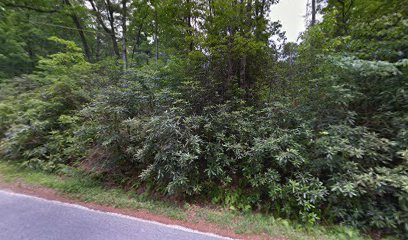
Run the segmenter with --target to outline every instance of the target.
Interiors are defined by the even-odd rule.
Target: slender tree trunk
[[[110,0],[107,0],[106,2],[108,14],[108,19],[110,24],[111,30],[111,36],[113,44],[113,49],[116,55],[119,57],[120,55],[119,49],[116,37],[116,34],[114,22],[114,18],[112,6]]]
[[[141,32],[143,28],[143,23],[139,26],[138,31],[136,35],[136,38],[133,46],[131,58],[132,60],[134,59],[134,55],[136,51],[137,47],[138,49],[140,45],[140,42]]]
[[[92,7],[92,8],[96,15],[97,20],[102,27],[105,31],[111,37],[112,43],[113,48],[115,55],[119,57],[120,55],[118,46],[115,32],[114,28],[113,19],[113,13],[110,7],[110,1],[106,4],[106,2],[104,3],[107,5],[108,13],[108,19],[110,23],[111,29],[108,28],[103,20],[101,16],[101,13],[97,8],[95,4],[94,0],[88,0]]]
[[[349,30],[348,29],[348,23],[350,11],[353,5],[354,1],[352,0],[348,1],[342,1],[342,25],[344,32],[344,34],[348,34]],[[347,2],[349,3],[347,7]]]
[[[312,2],[312,15],[311,26],[314,26],[316,23],[316,0],[311,0]]]
[[[234,63],[232,51],[233,45],[234,44],[233,41],[232,37],[235,33],[235,31],[230,27],[228,31],[230,32],[231,36],[230,36],[228,38],[228,47],[229,51],[227,55],[227,62],[228,66],[227,71],[227,76],[226,80],[224,84],[224,92],[227,92],[231,84],[231,82],[234,78],[235,77],[234,70]]]
[[[32,39],[35,39],[30,37],[26,42],[26,47],[28,55],[30,59],[30,66],[26,66],[30,68],[29,71],[30,71],[35,68],[35,55],[32,46]],[[27,20],[27,24],[31,23],[30,22],[30,14],[28,11],[26,14]],[[29,34],[32,35],[32,34],[33,33]]]
[[[76,15],[71,15],[71,17],[73,20],[75,24],[78,29],[78,32],[84,49],[85,53],[86,56],[89,61],[92,62],[92,54],[86,39],[82,26],[79,21],[79,20]]]
[[[101,39],[99,31],[99,27],[97,27],[98,31],[96,34],[96,39],[95,60],[98,61],[100,60],[101,54]]]
[[[128,67],[127,49],[126,44],[126,40],[127,28],[126,24],[127,16],[127,5],[126,7],[127,2],[126,0],[122,0],[123,16],[122,21],[122,29],[123,33],[122,40],[122,57],[124,66],[123,67],[125,71]]]
[[[240,82],[240,87],[246,91],[246,93],[247,93],[249,85],[246,78],[246,72],[247,58],[245,54],[241,59],[240,62],[240,70],[239,74]]]
[[[249,90],[251,86],[250,87],[249,76],[248,77],[246,73],[247,71],[247,57],[246,53],[243,53],[243,55],[240,60],[240,70],[239,75],[241,88],[245,90],[246,96],[247,97],[249,97]],[[248,30],[252,29],[252,9],[253,5],[252,0],[247,0],[246,6],[242,6],[243,10],[244,12],[245,10],[247,30],[248,28]],[[245,32],[242,32],[243,36],[245,36]]]
[[[187,23],[187,33],[190,38],[189,49],[190,53],[194,48],[193,35],[192,18],[192,8],[190,0],[187,0],[186,2],[188,10]]]
[[[155,55],[156,61],[156,65],[158,64],[159,54],[159,47],[158,30],[158,17],[157,8],[157,4],[155,4],[155,37],[156,53],[156,57]]]
[[[118,45],[115,33],[112,31],[110,34],[112,41],[113,46],[113,50],[116,56],[119,58],[120,54]]]
[[[75,25],[78,30],[79,35],[84,49],[85,54],[87,58],[91,63],[92,61],[92,54],[90,49],[85,35],[84,30],[77,15],[75,13],[71,13],[69,14]],[[70,7],[71,9],[72,5],[69,0],[64,0],[64,4]]]
[[[144,25],[145,22],[144,22],[147,16],[147,14],[146,13],[143,17],[141,22],[139,26],[138,25],[138,30],[135,38],[134,45],[133,45],[131,58],[132,60],[134,59],[134,55],[136,51],[140,46],[140,41],[141,35]]]
[[[234,69],[233,64],[234,66],[233,60],[230,53],[229,55],[228,53],[228,60],[227,77],[224,86],[224,92],[226,92],[230,86],[232,79],[234,79],[234,77],[233,73]]]

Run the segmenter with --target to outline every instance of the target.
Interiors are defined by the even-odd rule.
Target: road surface
[[[47,200],[35,197],[0,190],[0,239],[9,240],[162,240],[214,240],[229,239],[207,233],[203,233],[177,226],[172,226],[117,214],[102,212],[90,209],[77,205]]]

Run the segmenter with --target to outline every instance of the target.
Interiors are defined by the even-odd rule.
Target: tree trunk
[[[92,7],[92,8],[96,15],[97,20],[102,27],[105,31],[105,32],[109,34],[112,40],[112,44],[115,55],[119,57],[120,55],[116,37],[114,28],[113,19],[113,13],[110,7],[110,3],[109,0],[107,5],[108,11],[108,17],[111,27],[111,29],[108,28],[104,22],[101,16],[101,14],[99,10],[97,8],[94,1],[92,0],[88,0]]]
[[[249,85],[246,78],[246,72],[247,58],[245,54],[241,59],[240,62],[240,70],[239,75],[240,83],[240,87],[246,91],[247,92]]]
[[[311,26],[314,26],[316,23],[316,0],[311,0],[312,2],[312,13],[311,13],[312,15]]]
[[[155,4],[155,37],[156,53],[156,57],[155,55],[156,61],[156,65],[158,64],[159,54],[159,48],[158,31],[158,17],[157,8],[157,4]]]
[[[92,54],[88,44],[87,40],[85,36],[84,30],[81,24],[79,19],[75,13],[71,13],[69,14],[73,21],[75,25],[78,30],[79,35],[84,49],[85,54],[88,60],[88,61],[92,62]],[[64,0],[64,4],[70,7],[71,9],[72,5],[69,1],[70,0]]]
[[[127,28],[126,24],[127,14],[127,9],[126,5],[127,1],[126,0],[122,0],[122,8],[123,13],[122,17],[122,29],[123,33],[122,40],[122,51],[123,67],[125,71],[128,67],[127,49],[126,44],[126,38]]]
[[[116,37],[116,34],[114,22],[114,18],[112,6],[110,0],[107,0],[106,2],[108,14],[108,19],[110,24],[111,30],[111,36],[113,44],[113,49],[116,55],[119,57],[120,55],[119,49]]]
[[[143,28],[143,23],[139,26],[138,31],[136,35],[136,38],[133,46],[131,58],[132,60],[134,59],[134,55],[136,51],[137,47],[138,49],[140,45],[140,42],[141,32]]]
[[[193,29],[191,21],[192,21],[192,8],[190,0],[187,0],[186,2],[188,10],[187,21],[187,33],[190,38],[189,46],[189,50],[190,52],[193,51],[194,47],[193,36]]]
[[[99,31],[99,27],[97,27],[98,31],[96,34],[96,39],[95,60],[98,61],[100,60],[101,54],[101,39]]]

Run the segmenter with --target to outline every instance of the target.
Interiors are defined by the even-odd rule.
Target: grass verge
[[[293,223],[283,219],[277,219],[271,216],[254,213],[243,213],[221,208],[215,209],[186,204],[181,207],[167,202],[161,201],[153,200],[147,196],[137,194],[133,192],[127,192],[118,188],[114,188],[106,189],[101,183],[70,168],[66,168],[61,175],[51,174],[43,172],[22,168],[17,164],[4,161],[0,161],[0,177],[5,183],[19,182],[33,186],[44,187],[52,189],[68,197],[84,202],[89,202],[107,206],[137,210],[145,210],[151,213],[165,216],[169,218],[187,222],[188,221],[195,223],[204,222],[213,224],[222,228],[231,230],[238,234],[261,235],[273,238],[300,239],[368,239],[349,227],[337,226],[325,227],[319,226],[305,226]]]

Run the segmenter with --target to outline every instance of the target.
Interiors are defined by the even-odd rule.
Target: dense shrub
[[[91,66],[85,61],[80,48],[76,47],[74,43],[55,38],[50,39],[65,46],[67,52],[57,53],[39,61],[38,70],[32,74],[24,76],[22,80],[10,82],[15,91],[4,95],[4,100],[2,104],[1,118],[3,139],[1,143],[1,150],[6,157],[16,159],[25,159],[27,166],[52,170],[61,164],[77,158],[82,153],[74,151],[73,140],[73,134],[77,125],[78,118],[74,114],[87,101],[89,92],[85,91],[86,81],[86,73],[90,72]]]
[[[141,91],[136,95],[124,95],[130,87],[115,89],[123,95],[119,99],[121,108],[116,108],[114,102],[92,102],[93,117],[85,122],[85,126],[97,126],[95,142],[91,145],[119,157],[111,156],[103,160],[110,170],[119,168],[122,174],[138,175],[140,184],[146,185],[153,191],[171,195],[195,197],[208,196],[213,202],[225,204],[233,209],[270,211],[280,216],[298,219],[305,222],[314,223],[322,219],[332,219],[360,227],[377,228],[389,231],[405,231],[406,213],[406,163],[398,159],[395,143],[366,128],[348,124],[326,125],[322,128],[316,129],[313,121],[307,122],[302,117],[300,109],[289,110],[288,104],[278,103],[260,108],[249,107],[243,102],[233,102],[207,107],[199,114],[191,114],[189,104],[183,100],[161,101],[163,99],[171,99],[171,93],[166,91],[151,95],[148,102]],[[153,106],[155,102],[169,107],[161,109],[157,107],[145,112],[138,110],[141,105],[143,110]],[[399,162],[403,165],[396,166],[394,161]],[[151,92],[155,91],[153,86]]]

